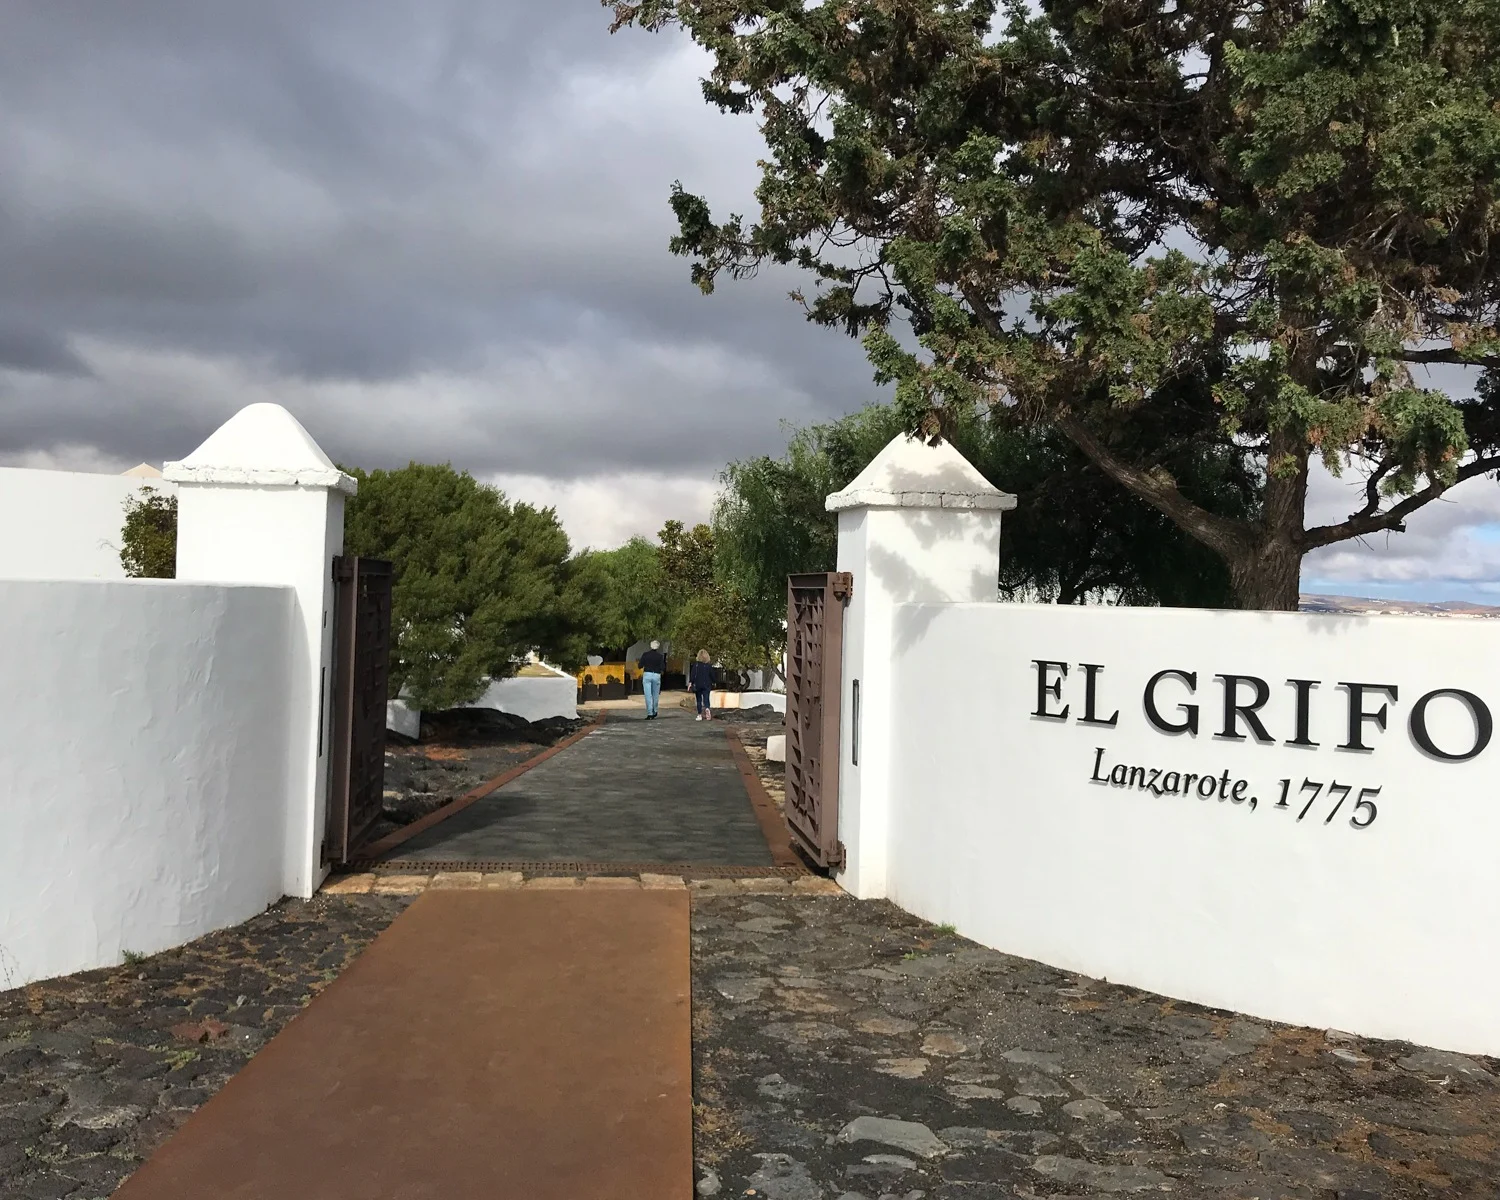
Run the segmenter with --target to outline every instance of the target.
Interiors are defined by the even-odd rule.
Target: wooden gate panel
[[[325,860],[340,865],[350,862],[380,816],[383,802],[387,691],[391,619],[392,576],[390,562],[343,555],[334,560],[335,606],[333,713]]]
[[[818,865],[834,869],[844,864],[844,849],[838,838],[838,787],[844,607],[852,594],[852,577],[846,573],[790,575],[788,585],[786,819],[795,843]]]

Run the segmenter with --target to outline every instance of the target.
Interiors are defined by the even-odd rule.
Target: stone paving
[[[664,874],[590,879],[458,872],[345,878],[311,903],[285,902],[245,925],[138,963],[0,993],[0,1195],[7,1200],[101,1199],[427,887],[690,887],[693,897],[695,1120],[698,1195],[763,1200],[965,1200],[1132,1195],[1224,1200],[1386,1200],[1500,1197],[1500,1062],[1246,1019],[1087,979],[983,949],[886,904],[856,902],[819,877],[688,880]]]
[[[105,1196],[341,971],[410,901],[404,896],[386,895],[285,902],[240,927],[139,962],[0,992],[0,1196],[8,1200],[89,1200]]]
[[[698,723],[681,710],[663,708],[660,720],[647,722],[643,713],[615,715],[569,749],[399,847],[396,858],[434,863],[472,861],[555,861],[767,866],[773,862],[723,731],[713,723]]]
[[[832,897],[704,895],[694,905],[694,1029],[699,1195],[777,1200],[1000,1200],[1036,1196],[1169,1195],[1176,1198],[1346,1200],[1500,1196],[1500,1063],[1249,1019],[1079,977],[984,949],[886,905]]]
[[[514,769],[584,726],[585,722],[555,718],[536,723],[486,708],[423,714],[423,740],[418,744],[395,738],[388,739],[385,758],[384,795],[381,818],[366,836],[368,844],[413,823],[507,771]]]

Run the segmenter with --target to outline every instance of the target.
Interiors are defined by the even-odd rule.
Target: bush
[[[165,495],[148,486],[126,500],[120,560],[128,578],[175,578],[178,503],[175,495]]]

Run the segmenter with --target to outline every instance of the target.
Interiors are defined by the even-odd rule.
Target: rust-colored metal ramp
[[[117,1200],[688,1200],[692,1195],[691,1060],[688,897],[685,891],[576,890],[429,891],[383,933],[361,957],[195,1115],[116,1194]]]

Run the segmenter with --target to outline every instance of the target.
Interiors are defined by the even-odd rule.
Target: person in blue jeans
[[[642,686],[645,699],[648,720],[657,719],[662,678],[666,665],[666,657],[661,651],[659,642],[653,639],[648,650],[641,655],[639,662],[642,672]]]
[[[689,671],[689,683],[696,696],[697,710],[697,721],[712,720],[711,697],[713,675],[710,657],[706,650],[700,650]]]

